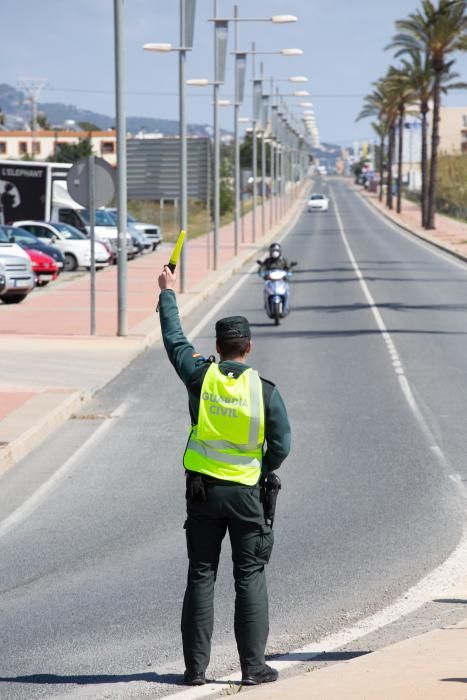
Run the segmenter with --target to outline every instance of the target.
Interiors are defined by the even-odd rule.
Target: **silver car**
[[[32,268],[31,261],[25,258],[12,255],[0,255],[0,277],[4,278],[0,281],[0,299],[7,304],[14,304],[23,301],[35,285],[35,277]]]

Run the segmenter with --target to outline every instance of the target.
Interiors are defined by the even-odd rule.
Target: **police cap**
[[[217,321],[215,326],[216,334],[216,340],[223,340],[239,338],[251,338],[250,326],[248,320],[242,316],[233,316],[221,319]]]

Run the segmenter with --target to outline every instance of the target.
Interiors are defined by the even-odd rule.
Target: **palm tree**
[[[428,54],[417,51],[409,51],[409,59],[402,59],[401,68],[405,73],[415,93],[414,107],[417,104],[421,117],[421,223],[424,228],[427,222],[428,206],[428,149],[427,145],[428,137],[428,122],[427,117],[429,110],[429,105],[433,97],[434,83],[434,76]],[[467,83],[451,82],[457,78],[458,74],[449,72],[453,61],[447,65],[447,71],[443,76],[442,91],[445,95],[450,89],[463,89],[467,87]]]
[[[386,124],[382,121],[378,122],[372,122],[371,125],[376,134],[378,135],[380,140],[379,147],[379,201],[381,202],[383,198],[383,181],[384,177],[385,141],[387,133],[387,128]]]
[[[467,27],[466,0],[438,0],[437,8],[431,0],[422,0],[422,8],[410,14],[408,19],[396,21],[397,33],[392,41],[391,46],[399,49],[396,56],[416,51],[427,55],[434,75],[433,86],[433,119],[431,145],[431,163],[428,188],[428,200],[425,225],[427,229],[435,229],[435,215],[440,111],[443,79],[453,63],[448,59],[455,51],[467,51]]]
[[[357,121],[366,117],[375,116],[378,118],[380,127],[388,137],[387,170],[387,190],[386,203],[389,208],[392,208],[392,167],[394,148],[395,126],[395,120],[397,116],[397,110],[394,109],[394,100],[393,95],[385,78],[382,78],[374,83],[374,88],[373,92],[366,96],[362,110],[357,118]],[[381,160],[384,161],[384,138],[382,141],[382,149]],[[382,199],[382,185],[380,185],[380,193]]]
[[[428,200],[427,196],[428,190],[427,186],[428,174],[428,152],[427,148],[428,132],[428,126],[427,117],[429,110],[429,104],[433,94],[433,88],[434,78],[427,52],[422,52],[418,50],[409,51],[409,60],[406,59],[402,60],[402,68],[405,72],[409,81],[413,87],[421,116],[421,223],[423,227],[426,225],[428,208],[427,204]]]
[[[391,92],[393,100],[397,106],[398,120],[397,118],[399,135],[398,144],[398,177],[397,200],[397,213],[401,212],[402,181],[404,124],[407,105],[411,106],[415,98],[415,92],[411,83],[406,73],[403,69],[391,67],[388,72],[387,79],[388,86]]]

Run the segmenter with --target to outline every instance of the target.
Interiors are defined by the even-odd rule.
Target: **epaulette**
[[[273,387],[277,386],[275,384],[275,383],[270,380],[265,378],[260,375],[260,377],[261,381]]]

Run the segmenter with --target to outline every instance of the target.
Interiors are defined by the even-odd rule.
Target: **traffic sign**
[[[94,207],[108,206],[112,201],[115,194],[115,177],[114,170],[110,164],[101,158],[94,157]],[[89,209],[91,205],[90,198],[90,171],[89,158],[83,158],[72,166],[67,175],[67,185],[70,196],[79,204]]]

